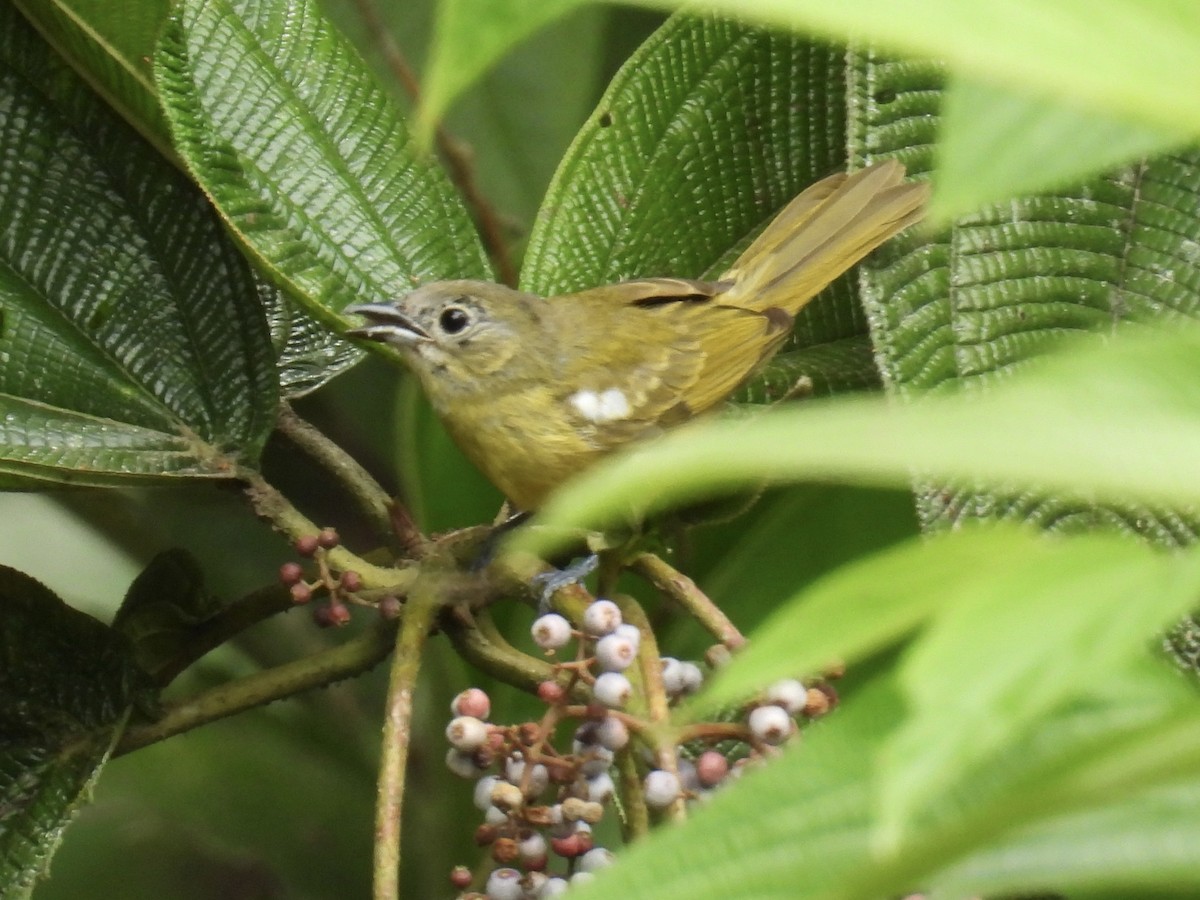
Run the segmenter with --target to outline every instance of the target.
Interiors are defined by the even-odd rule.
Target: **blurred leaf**
[[[1013,561],[1039,550],[1045,542],[1032,533],[1006,529],[975,529],[930,540],[912,540],[834,571],[791,599],[780,603],[778,611],[759,626],[749,647],[730,665],[722,669],[692,705],[692,715],[701,715],[745,699],[764,685],[781,678],[805,676],[822,670],[835,661],[856,662],[900,640],[942,607],[1013,568]]]
[[[172,133],[194,175],[256,260],[326,325],[345,326],[338,312],[352,302],[385,299],[429,278],[485,275],[486,264],[472,224],[442,171],[412,150],[401,116],[352,48],[331,26],[312,0],[276,1],[264,3],[188,0],[179,5],[161,39],[156,60],[156,76]]]
[[[522,275],[522,288],[547,296],[632,277],[661,275],[694,276],[721,269],[782,206],[809,183],[844,165],[844,53],[836,48],[715,19],[677,16],[657,31],[622,68],[562,162],[549,189],[530,240]],[[803,346],[862,333],[863,321],[848,281],[843,280],[799,315],[797,338]]]
[[[523,40],[540,28],[582,4],[585,0],[440,0],[431,52],[431,63],[427,71],[417,126],[421,143],[427,145],[435,123],[455,99],[485,71]]]
[[[1040,96],[965,78],[952,79],[945,96],[940,125],[934,195],[930,204],[930,218],[941,223],[974,211],[986,203],[1043,190],[1066,187],[1084,173],[1103,171],[1132,162],[1145,154],[1170,148],[1181,141],[1177,132],[1159,126],[1136,123],[1070,105],[1057,98]]]
[[[78,72],[83,80],[163,154],[169,156],[173,153],[165,122],[156,98],[151,69],[151,61],[157,36],[167,17],[169,0],[137,0],[131,3],[114,4],[99,0],[12,0],[60,56]]]
[[[69,607],[42,585],[16,570],[0,567],[0,800],[0,881],[6,897],[28,897],[36,878],[44,874],[69,819],[104,762],[145,682],[134,664],[126,641],[117,633]]]
[[[705,803],[681,826],[659,830],[624,851],[617,866],[603,872],[580,897],[654,896],[658,900],[736,897],[865,900],[906,894],[945,882],[953,888],[946,896],[975,896],[989,883],[1016,894],[1104,884],[1129,884],[1131,889],[1171,887],[1184,897],[1200,888],[1200,860],[1182,843],[1199,820],[1186,804],[1200,789],[1200,759],[1193,750],[1200,735],[1193,692],[1161,664],[1142,657],[1142,636],[1136,629],[1116,638],[1134,659],[1113,666],[1093,681],[1069,679],[1054,710],[1043,709],[1022,728],[1013,728],[988,752],[986,764],[955,780],[952,789],[930,797],[903,843],[890,852],[877,841],[879,793],[889,774],[879,767],[877,747],[906,724],[904,698],[890,681],[880,680],[850,698],[837,715],[814,725],[770,765],[749,772]],[[981,570],[965,555],[959,585],[963,591],[992,591],[988,575],[1005,565],[1012,574],[996,591],[1014,589],[1049,570],[1060,603],[1068,604],[1093,582],[1089,572],[1081,584],[1073,567],[1053,571],[1046,561],[1059,554],[1091,553],[1104,545],[1179,574],[1181,582],[1197,583],[1197,562],[1157,554],[1133,542],[1091,538],[1049,539],[1001,533],[994,549],[1009,540],[1036,543],[1040,558],[1027,567],[1023,557],[1001,558]],[[1170,817],[1151,829],[1164,839],[1158,846],[1138,836],[1144,815],[1156,809]],[[953,699],[963,681],[936,673],[923,687]],[[804,657],[825,638],[818,630],[792,634],[791,647]],[[969,741],[978,720],[947,717],[944,726],[957,739]],[[975,617],[974,647],[990,639],[993,609]],[[997,534],[942,537],[935,544],[945,551]],[[939,599],[932,629],[957,610],[953,592]],[[1096,854],[1094,846],[1123,847],[1126,841],[1148,855]],[[1061,854],[1052,858],[1032,843],[1032,834],[1046,838]],[[753,640],[748,655],[779,626],[772,622]],[[967,679],[987,679],[986,667]],[[877,593],[893,585],[876,584]]]
[[[1126,332],[1108,345],[1092,339],[1023,371],[984,394],[972,391],[900,405],[873,398],[846,398],[802,404],[799,408],[770,410],[749,419],[696,423],[611,457],[554,495],[538,515],[543,527],[514,534],[513,546],[535,552],[548,550],[563,536],[562,527],[606,525],[720,492],[765,481],[843,479],[856,484],[904,485],[915,471],[931,478],[959,479],[1060,494],[1073,500],[1185,505],[1200,502],[1200,484],[1191,474],[1191,460],[1200,457],[1200,401],[1190,386],[1200,381],[1200,335],[1190,327],[1171,334]]]
[[[854,3],[830,3],[823,0],[706,0],[705,6],[747,19],[818,33],[834,39],[869,42],[899,52],[946,60],[952,70],[1051,96],[1136,123],[1153,124],[1179,133],[1200,135],[1200,99],[1190,87],[1200,81],[1200,8],[1186,0],[1002,0],[983,6],[948,0],[858,0]],[[674,8],[680,4],[666,0],[639,0],[647,6]]]
[[[844,705],[833,720],[819,725],[769,765],[752,769],[696,810],[685,823],[656,830],[623,851],[616,865],[599,873],[595,883],[571,889],[582,898],[652,897],[658,900],[715,900],[737,896],[762,900],[798,900],[823,896],[855,865],[861,865],[869,854],[872,760],[877,743],[897,722],[903,705],[889,683],[877,681]]]
[[[106,109],[55,59],[10,6],[0,6],[0,101],[8,111],[0,135],[0,291],[4,314],[0,336],[0,405],[5,422],[0,443],[0,472],[42,480],[106,483],[135,476],[229,477],[237,464],[254,462],[270,429],[277,399],[273,357],[250,270],[193,188]]]
[[[925,583],[924,589],[937,595],[942,611],[901,663],[899,679],[912,712],[884,750],[882,817],[884,839],[894,844],[918,812],[956,781],[1026,733],[1031,723],[1071,698],[1089,691],[1141,656],[1164,629],[1193,607],[1200,592],[1200,556],[1162,554],[1128,538],[1080,536],[1059,541],[1028,538],[1023,545],[996,546],[990,565],[979,565],[956,590]],[[912,573],[896,580],[905,587],[923,574]]]

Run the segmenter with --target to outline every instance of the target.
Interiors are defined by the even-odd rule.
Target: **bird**
[[[641,278],[545,297],[486,281],[460,279],[430,282],[389,301],[352,305],[344,311],[366,320],[346,334],[399,349],[455,443],[519,511],[534,512],[557,487],[627,444],[647,440],[718,409],[785,344],[797,313],[823,288],[887,240],[922,217],[929,190],[926,182],[906,181],[904,165],[891,159],[849,173],[839,172],[815,182],[788,203],[728,269],[714,280],[668,277]]]

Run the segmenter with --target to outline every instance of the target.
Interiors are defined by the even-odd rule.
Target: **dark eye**
[[[457,307],[448,307],[439,315],[439,326],[445,333],[453,335],[462,331],[470,322],[470,316],[464,309]]]

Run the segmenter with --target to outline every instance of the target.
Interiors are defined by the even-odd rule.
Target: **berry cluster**
[[[315,535],[305,535],[294,542],[293,547],[301,557],[313,560],[317,569],[314,579],[306,580],[304,567],[298,562],[290,561],[282,564],[279,571],[279,579],[289,590],[293,602],[298,605],[307,604],[322,594],[327,598],[325,603],[313,607],[313,620],[322,628],[343,626],[350,621],[350,605],[367,605],[377,607],[382,615],[394,618],[399,613],[400,601],[394,597],[386,597],[378,603],[370,603],[358,595],[363,586],[359,573],[348,569],[336,575],[329,563],[327,552],[340,545],[340,536],[334,528],[325,528]]]
[[[540,721],[505,726],[489,722],[490,700],[482,690],[470,687],[455,698],[446,735],[450,745],[447,766],[461,777],[475,779],[474,802],[485,818],[476,831],[476,843],[489,848],[493,867],[486,878],[461,865],[451,872],[451,884],[461,892],[459,900],[540,900],[558,896],[611,861],[611,851],[594,845],[591,829],[604,818],[616,790],[612,770],[617,754],[635,748],[644,774],[639,798],[621,798],[656,810],[681,809],[684,801],[701,799],[751,763],[766,756],[796,732],[796,717],[822,715],[837,700],[825,682],[809,689],[794,679],[777,683],[731,721],[691,724],[677,734],[679,744],[665,752],[654,744],[655,729],[627,709],[634,705],[634,684],[625,673],[639,660],[643,634],[624,620],[616,602],[599,598],[584,609],[577,629],[557,612],[538,616],[530,630],[536,645],[555,656],[577,640],[575,659],[556,662],[556,678],[539,684],[537,694],[548,708]],[[697,664],[664,657],[660,661],[661,690],[671,703],[700,689],[704,673]],[[554,746],[561,722],[576,722],[569,749]]]

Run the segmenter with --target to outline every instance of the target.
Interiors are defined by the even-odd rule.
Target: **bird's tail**
[[[794,315],[819,291],[885,241],[922,217],[929,190],[928,183],[904,183],[905,166],[893,159],[860,170],[852,174],[839,173],[818,181],[791,201],[720,279],[734,284],[721,298],[723,303],[759,310],[775,307]]]

